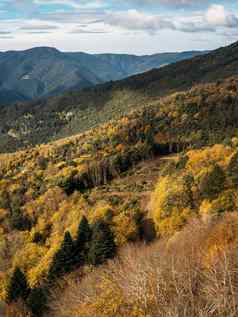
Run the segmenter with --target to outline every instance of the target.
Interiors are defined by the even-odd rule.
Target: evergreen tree
[[[75,263],[81,265],[79,264],[83,264],[87,261],[88,255],[89,242],[92,234],[90,226],[86,217],[84,215],[81,220],[78,228],[77,235],[75,243]]]
[[[12,210],[10,218],[10,225],[12,229],[15,229],[21,231],[30,230],[31,226],[31,222],[29,218],[23,215],[20,209],[14,209],[16,210]]]
[[[27,297],[30,289],[28,285],[27,280],[23,272],[17,267],[16,267],[10,279],[9,284],[7,288],[7,302],[10,303],[17,301],[20,298],[24,300],[26,300]]]
[[[110,259],[114,257],[116,253],[116,246],[114,240],[114,236],[109,226],[105,221],[101,220],[100,220],[95,223],[95,224],[93,228],[92,239],[90,244],[89,255],[89,262],[94,265],[98,265],[102,264],[108,259]]]
[[[74,244],[71,236],[69,232],[67,231],[64,236],[64,239],[59,249],[55,254],[50,268],[48,278],[49,276],[49,280],[53,280],[54,278],[69,272],[72,270],[74,262]]]
[[[42,313],[46,310],[47,306],[47,297],[46,290],[45,290],[41,288],[35,288],[30,291],[30,292],[26,303],[32,313],[32,316],[42,316]]]

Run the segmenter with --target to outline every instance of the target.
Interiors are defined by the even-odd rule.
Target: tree
[[[27,296],[29,295],[29,291],[30,289],[28,285],[27,280],[23,272],[17,267],[16,267],[10,279],[9,284],[7,288],[7,302],[10,303],[17,301],[20,298],[24,300],[26,300]]]
[[[75,263],[78,264],[82,264],[86,262],[88,257],[88,250],[89,244],[91,237],[92,234],[90,226],[86,217],[84,215],[81,220],[78,228],[77,235],[75,243]]]
[[[9,221],[11,228],[14,229],[21,231],[30,230],[32,223],[31,225],[31,220],[26,216],[23,215],[21,210],[19,209],[15,209],[11,211],[11,213]]]
[[[232,156],[229,163],[228,168],[228,172],[229,178],[230,178],[233,185],[236,186],[238,185],[238,152],[236,151]]]
[[[64,237],[64,239],[59,249],[55,254],[48,274],[49,280],[53,280],[53,279],[71,271],[74,263],[74,244],[71,236],[69,232],[70,231],[66,231]]]
[[[89,262],[94,265],[98,265],[102,264],[108,259],[110,259],[114,257],[116,253],[116,245],[114,240],[114,236],[109,226],[106,222],[102,220],[98,220],[94,225],[92,235],[92,237],[89,250]]]
[[[199,181],[199,189],[201,194],[203,198],[208,199],[215,198],[224,188],[226,180],[226,178],[225,174],[223,170],[219,165],[215,164],[202,175]]]
[[[45,311],[47,302],[47,295],[45,290],[41,288],[34,288],[33,290],[32,288],[27,299],[27,305],[31,311],[33,316],[41,316],[44,311]]]

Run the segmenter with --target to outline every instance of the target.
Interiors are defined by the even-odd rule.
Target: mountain
[[[20,316],[59,317],[83,317],[100,316],[155,317],[162,316],[207,317],[236,316],[238,309],[237,269],[238,265],[238,66],[237,59],[238,43],[217,50],[209,54],[126,79],[30,103],[4,106],[0,110],[0,146],[3,153],[20,147],[28,147],[13,153],[0,154],[0,315],[12,317]]]
[[[158,99],[168,94],[189,89],[195,84],[213,82],[238,74],[238,43],[214,51],[205,55],[199,56],[154,70],[118,81],[106,83],[89,88],[34,102],[0,107],[0,152],[15,151],[16,149],[50,141],[82,132],[96,126],[109,120],[118,118],[132,110],[158,101]]]
[[[205,53],[197,51],[177,53],[167,53],[144,56],[140,56],[116,54],[100,54],[92,55],[84,53],[65,53],[49,47],[39,47],[23,51],[10,51],[0,54],[0,104],[6,104],[18,101],[24,101],[45,96],[54,95],[58,94],[70,89],[77,89],[91,86],[108,81],[121,79],[135,74],[144,72],[154,68],[159,68],[165,65],[181,60]]]
[[[2,316],[36,316],[73,317],[76,311],[79,317],[103,316],[108,317],[122,316],[133,317],[167,317],[170,310],[172,316],[194,317],[211,315],[208,309],[212,306],[212,317],[236,316],[238,299],[237,279],[238,221],[238,167],[238,77],[232,77],[215,83],[197,85],[185,92],[179,92],[136,110],[120,119],[108,122],[84,133],[10,154],[0,154],[0,300],[7,301],[6,311],[2,312]],[[28,113],[26,121],[31,119]]]

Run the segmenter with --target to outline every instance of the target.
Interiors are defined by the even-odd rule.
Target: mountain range
[[[28,102],[0,106],[0,190],[0,316],[73,317],[76,311],[78,317],[150,316],[155,317],[161,316],[208,317],[237,316],[238,306],[237,270],[238,264],[238,88],[238,42],[204,55],[119,80],[73,90],[65,93]],[[23,80],[28,81],[31,76],[27,72]]]
[[[117,81],[100,84],[90,88],[86,88],[65,93],[60,95],[26,103],[19,103],[15,105],[0,106],[0,152],[14,151],[17,149],[47,142],[79,133],[92,128],[110,120],[119,118],[130,111],[158,101],[162,97],[169,94],[190,89],[193,85],[204,83],[215,82],[238,74],[238,42],[226,47],[220,48],[207,54],[156,69],[124,79]]]
[[[0,67],[1,71],[0,78],[0,104],[31,100],[37,98],[58,94],[68,90],[73,90],[92,86],[112,80],[116,80],[128,77],[128,76],[140,73],[172,63],[198,55],[205,53],[203,52],[194,51],[178,53],[164,53],[144,56],[140,56],[121,54],[98,54],[92,55],[80,52],[78,53],[71,53],[61,52],[55,48],[45,47],[39,47],[22,51],[10,51],[0,53]]]

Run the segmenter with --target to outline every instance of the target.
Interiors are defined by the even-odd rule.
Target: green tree
[[[216,197],[224,188],[226,180],[226,178],[225,174],[223,170],[219,165],[215,164],[212,168],[207,171],[201,178],[199,182],[199,189],[201,194],[203,198],[210,199]]]
[[[78,228],[77,235],[75,243],[75,263],[78,264],[84,264],[86,261],[87,263],[88,253],[89,244],[92,234],[91,229],[87,219],[84,215],[81,220]]]
[[[21,231],[30,230],[32,223],[31,225],[31,220],[26,216],[23,215],[21,210],[19,209],[15,209],[11,211],[10,220],[9,218],[9,223],[11,227],[14,231],[14,229]]]
[[[7,302],[10,303],[17,301],[20,298],[24,300],[26,300],[27,296],[29,295],[29,291],[30,289],[28,285],[27,280],[24,273],[17,267],[16,267],[10,279],[7,289]]]
[[[47,295],[45,290],[41,288],[34,288],[33,290],[32,288],[27,299],[26,303],[29,308],[31,311],[33,316],[41,316],[46,309],[47,307]]]
[[[89,262],[94,265],[98,265],[102,264],[108,259],[110,259],[114,257],[116,253],[116,245],[114,240],[114,236],[109,226],[106,222],[102,220],[98,220],[94,225],[93,228],[92,237],[89,250]]]
[[[67,231],[64,236],[64,239],[59,249],[55,254],[52,261],[48,276],[50,280],[54,280],[53,279],[71,271],[73,267],[74,263],[75,247],[70,233]]]

